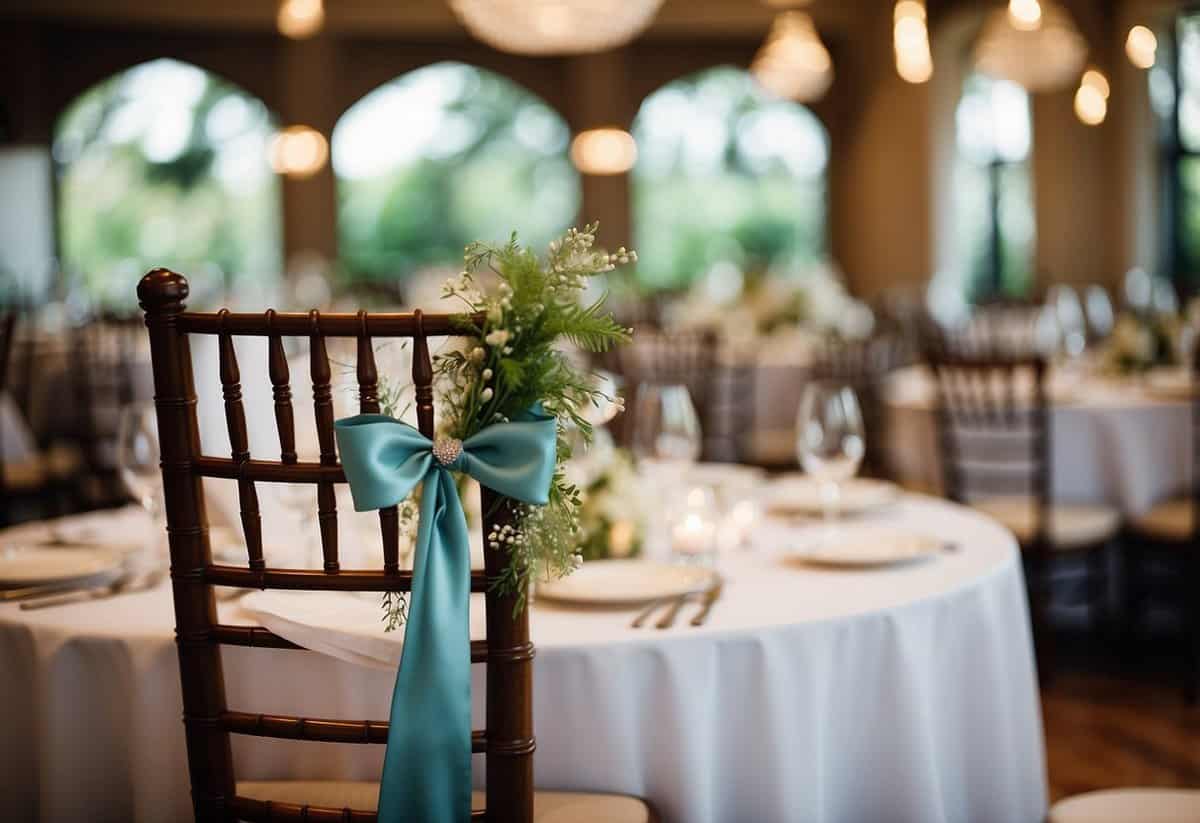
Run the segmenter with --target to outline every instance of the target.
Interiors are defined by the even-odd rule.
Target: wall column
[[[565,113],[572,129],[572,135],[586,129],[607,126],[629,128],[637,103],[629,99],[629,55],[625,49],[577,57],[567,60],[566,77],[568,109]],[[629,174],[599,176],[581,175],[582,198],[578,223],[600,221],[599,245],[611,249],[621,246],[636,247],[632,229]]]
[[[336,42],[325,32],[307,40],[287,41],[281,50],[279,85],[281,106],[279,112],[282,127],[300,124],[316,128],[332,143],[332,130],[338,116],[334,83],[338,69],[338,51]],[[285,264],[299,254],[314,252],[331,261],[337,256],[335,180],[331,160],[317,174],[302,180],[283,179],[283,231]]]

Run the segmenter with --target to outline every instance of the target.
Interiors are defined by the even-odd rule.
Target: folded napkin
[[[268,590],[251,593],[240,601],[243,612],[277,635],[306,648],[358,665],[395,672],[399,664],[404,640],[404,627],[392,632],[385,632],[380,593],[309,592]],[[483,594],[471,596],[469,619],[471,640],[482,640],[487,636]]]

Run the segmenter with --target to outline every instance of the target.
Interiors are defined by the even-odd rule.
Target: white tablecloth
[[[926,499],[910,498],[873,518],[952,540],[958,549],[913,565],[855,572],[807,567],[778,554],[802,537],[797,530],[765,523],[756,550],[721,556],[727,591],[704,628],[680,624],[666,631],[629,629],[630,612],[577,611],[535,602],[532,613],[535,659],[536,780],[539,787],[626,792],[647,797],[673,823],[769,823],[773,821],[876,821],[926,823],[944,821],[1040,822],[1046,806],[1042,731],[1022,576],[1014,541],[1000,527],[966,510]],[[170,821],[188,819],[190,811],[169,590],[164,587],[146,593],[34,612],[0,604],[0,820]],[[240,711],[385,719],[393,674],[306,652],[229,648],[224,652],[229,706]],[[242,778],[378,778],[382,747],[285,742],[234,736],[234,757]],[[219,605],[222,621],[243,622],[249,617],[236,602]],[[483,684],[475,683],[477,713]]]
[[[1188,401],[1155,395],[1135,381],[1088,378],[1064,391],[1050,412],[1053,494],[1058,502],[1103,503],[1117,507],[1127,516],[1137,516],[1162,500],[1186,491],[1191,477],[1191,409]],[[888,459],[895,478],[930,490],[942,487],[933,401],[933,384],[919,366],[897,372],[890,385],[887,412]]]

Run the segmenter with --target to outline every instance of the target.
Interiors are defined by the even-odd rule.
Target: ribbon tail
[[[413,585],[401,659],[391,704],[390,727],[379,797],[378,820],[382,823],[468,823],[471,812],[471,680],[469,642],[470,563],[466,520],[450,473],[436,466],[425,474],[415,552]]]

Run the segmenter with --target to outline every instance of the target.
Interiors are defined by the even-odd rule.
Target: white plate
[[[40,546],[16,546],[0,549],[0,587],[17,587],[53,583],[91,582],[114,577],[121,571],[122,559],[118,553],[108,549],[91,547],[66,547],[57,545],[52,547]]]
[[[860,568],[884,566],[909,562],[940,553],[942,549],[942,542],[932,537],[877,527],[837,527],[831,534],[820,533],[807,547],[796,553],[796,557],[810,563],[827,566]]]
[[[824,510],[823,486],[813,478],[805,475],[791,475],[783,478],[772,484],[765,496],[765,506],[768,513],[784,515],[821,515]],[[843,514],[856,514],[894,502],[899,497],[900,489],[895,484],[868,478],[854,478],[839,484],[838,511]]]
[[[762,480],[766,474],[764,470],[757,467],[733,463],[719,463],[710,462],[693,464],[686,471],[687,479],[693,483],[715,486],[736,485],[741,486],[752,485]]]
[[[704,591],[713,583],[716,574],[711,570],[694,566],[670,565],[633,559],[590,560],[571,574],[558,580],[537,583],[535,595],[537,599],[580,605],[609,606],[625,606],[641,604],[657,599]]]

